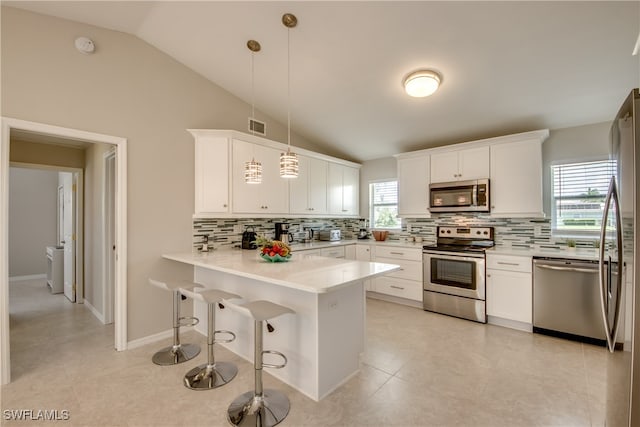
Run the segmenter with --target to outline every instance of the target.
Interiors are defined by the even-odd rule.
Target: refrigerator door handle
[[[605,270],[604,266],[606,230],[611,202],[612,200],[615,205],[616,221],[616,239],[618,255],[618,261],[617,265],[620,266],[622,259],[622,233],[619,203],[617,188],[614,177],[612,176],[605,202],[605,209],[603,214],[600,239],[599,258],[599,272],[601,304],[601,310],[603,318],[603,323],[609,351],[613,353],[615,348],[615,343],[619,321],[619,317],[620,300],[622,284],[622,273],[619,269],[616,279],[616,296],[614,308],[614,318],[612,324],[609,319],[609,306],[611,279],[614,264],[609,257],[608,268],[605,276]]]

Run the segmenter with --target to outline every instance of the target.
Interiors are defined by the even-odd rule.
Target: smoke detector
[[[88,55],[93,53],[95,49],[95,46],[92,40],[86,37],[78,37],[75,41],[75,46],[79,52],[83,54]]]

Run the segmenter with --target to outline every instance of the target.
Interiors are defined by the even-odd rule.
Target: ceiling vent
[[[248,129],[250,132],[264,136],[266,135],[266,123],[262,122],[250,117],[248,120]]]

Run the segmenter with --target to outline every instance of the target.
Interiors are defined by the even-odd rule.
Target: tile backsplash
[[[567,247],[567,239],[563,237],[555,237],[551,235],[550,219],[528,218],[494,218],[480,214],[439,214],[427,219],[417,218],[406,218],[402,220],[402,229],[389,232],[388,240],[398,241],[415,236],[422,237],[426,244],[436,243],[436,227],[440,225],[455,226],[487,226],[494,227],[496,245],[519,247],[545,246],[560,248]],[[364,219],[318,218],[258,218],[254,219],[214,218],[193,219],[193,247],[196,248],[202,245],[204,236],[210,236],[215,246],[237,246],[241,244],[242,233],[250,226],[259,234],[273,239],[275,222],[288,222],[295,240],[302,240],[305,228],[311,228],[315,231],[334,228],[342,230],[342,239],[353,239],[364,222]],[[592,247],[597,239],[586,237],[582,239],[575,239],[577,247]]]

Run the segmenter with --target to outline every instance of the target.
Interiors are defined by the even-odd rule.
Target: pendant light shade
[[[250,184],[260,184],[262,181],[262,166],[260,162],[256,162],[254,158],[249,162],[245,162],[245,166],[244,175],[245,183]]]
[[[283,178],[298,178],[299,169],[298,158],[296,154],[291,152],[288,149],[286,153],[281,153],[280,158],[280,176]]]
[[[254,157],[250,162],[245,162],[244,175],[245,183],[250,184],[260,184],[262,181],[262,166],[260,162],[255,161]],[[251,119],[255,119],[254,90],[254,57],[255,53],[260,51],[261,47],[258,41],[252,40],[247,41],[247,46],[251,53],[251,81],[252,103]],[[256,133],[253,126],[251,128],[252,134]]]
[[[297,18],[292,14],[288,13],[283,15],[282,20],[283,25],[287,28],[287,114],[287,152],[280,155],[280,176],[283,178],[297,178],[299,171],[298,160],[297,155],[290,150],[291,117],[290,86],[290,30],[297,25]]]

